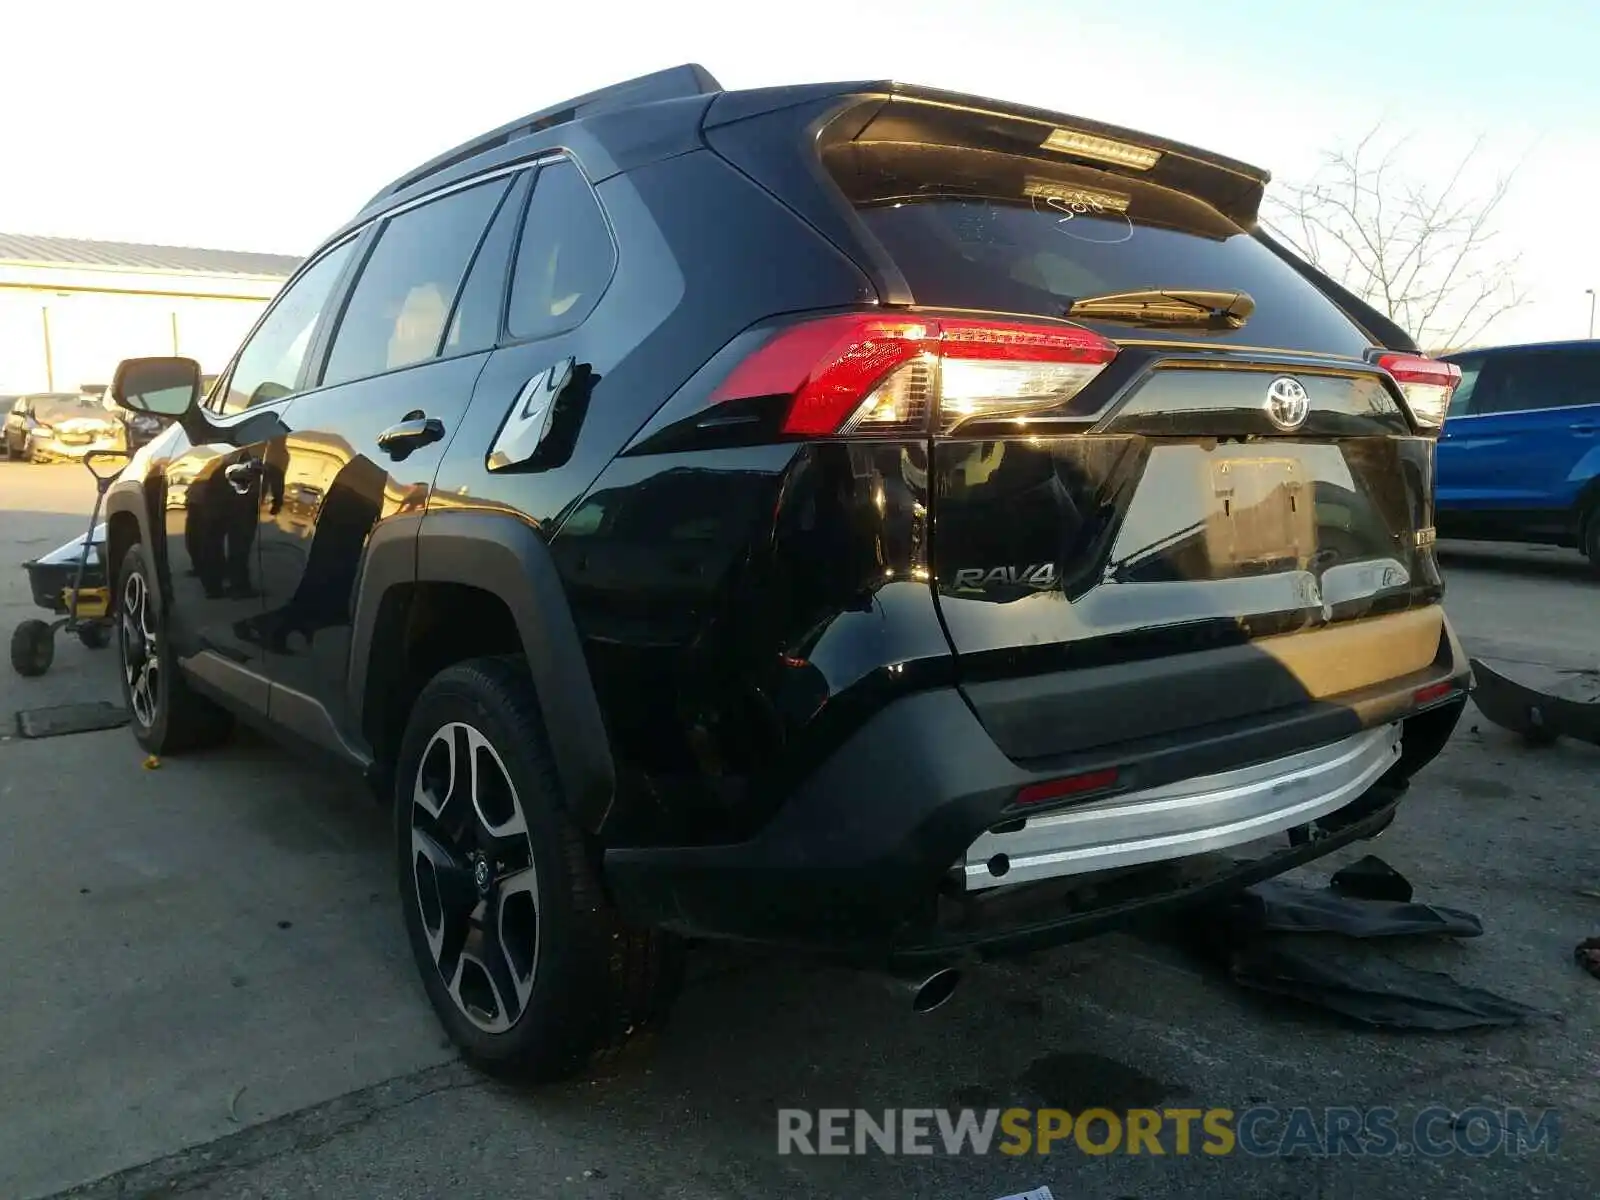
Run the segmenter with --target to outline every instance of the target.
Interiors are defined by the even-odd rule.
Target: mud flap
[[[1569,679],[1585,686],[1581,690],[1596,692],[1596,700],[1576,699],[1533,688],[1502,675],[1477,658],[1471,664],[1475,680],[1472,700],[1487,719],[1534,742],[1550,742],[1562,736],[1600,745],[1600,688],[1593,686],[1600,681],[1600,672],[1570,672]]]

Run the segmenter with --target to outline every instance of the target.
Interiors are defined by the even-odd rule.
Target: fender
[[[452,583],[475,587],[498,597],[512,614],[528,664],[566,801],[575,819],[589,832],[598,832],[610,810],[615,793],[615,768],[601,711],[561,580],[545,542],[527,522],[506,514],[449,510],[381,524],[370,541],[357,599],[349,676],[349,697],[355,726],[362,729],[371,647],[385,592],[405,583]]]

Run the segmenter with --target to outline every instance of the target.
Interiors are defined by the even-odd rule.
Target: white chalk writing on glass
[[[1108,206],[1095,192],[1074,192],[1035,196],[1035,210],[1055,216],[1058,231],[1077,240],[1102,244],[1117,244],[1129,240],[1133,235],[1133,225],[1124,211]],[[1081,217],[1094,218],[1089,220],[1077,220]]]

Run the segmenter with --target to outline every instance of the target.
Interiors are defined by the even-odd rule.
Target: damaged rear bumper
[[[1401,724],[1395,721],[1325,745],[1225,772],[1079,804],[984,833],[966,850],[962,880],[969,891],[1090,873],[1238,846],[1318,821],[1365,794],[1400,758],[1402,737]]]
[[[1288,844],[1254,858],[1241,859],[1220,853],[1205,853],[1128,870],[1114,870],[992,890],[956,902],[946,901],[932,926],[918,938],[891,948],[890,963],[900,967],[996,958],[1049,948],[1128,926],[1180,906],[1192,906],[1221,898],[1325,855],[1352,842],[1376,836],[1392,823],[1407,784],[1376,784],[1366,794],[1317,823],[1315,836],[1299,844]]]
[[[1378,832],[1388,824],[1412,774],[1438,754],[1459,719],[1470,684],[1468,661],[1446,624],[1435,660],[1423,669],[1356,692],[1048,760],[1017,760],[1004,755],[957,689],[943,688],[909,694],[881,709],[812,773],[753,839],[732,845],[611,848],[603,860],[607,883],[625,918],[686,934],[789,946],[864,965],[922,966],[1038,949],[1100,932],[1169,906],[1235,890]],[[1004,838],[1054,819],[1073,834],[1043,848],[1032,869],[974,886]],[[1043,812],[1017,807],[1018,792],[1031,784],[1115,768],[1117,790]],[[1091,833],[1097,809],[1126,819]],[[1254,858],[1216,855],[1224,846]],[[1046,862],[1065,846],[1067,861]]]

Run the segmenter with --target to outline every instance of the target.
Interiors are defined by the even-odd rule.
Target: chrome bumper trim
[[[1239,769],[1086,803],[1027,820],[1021,829],[1003,833],[985,832],[970,846],[961,865],[968,891],[1183,857],[1245,843],[1312,821],[1358,799],[1400,756],[1400,725],[1396,723],[1364,731],[1342,741]],[[990,865],[1002,855],[1007,869],[996,875]]]

